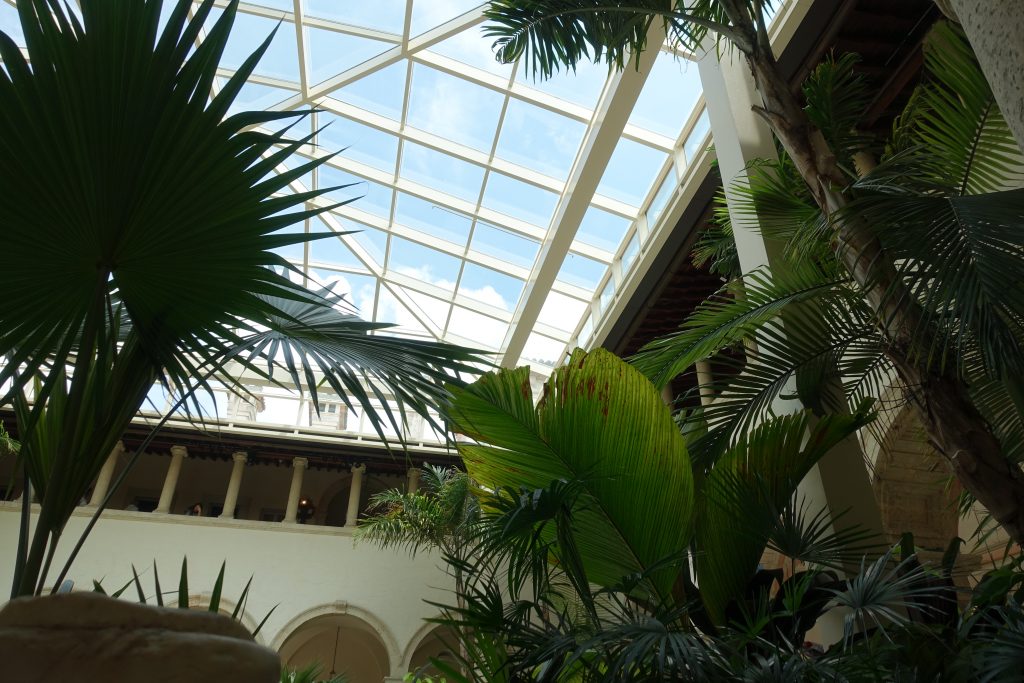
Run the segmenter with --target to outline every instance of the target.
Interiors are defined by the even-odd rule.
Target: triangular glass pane
[[[411,311],[396,298],[387,287],[382,284],[379,290],[377,305],[377,313],[373,321],[393,324],[399,327],[387,331],[387,333],[399,333],[407,335],[430,338],[433,336]]]
[[[343,296],[361,318],[368,319],[373,315],[373,304],[376,293],[377,279],[371,276],[328,271],[319,269],[310,271],[311,278],[316,285],[323,286],[329,286],[335,294]]]
[[[356,231],[353,235],[354,240],[363,248],[381,269],[383,268],[387,246],[388,235],[382,231],[354,221],[344,220],[343,227],[347,230]]]
[[[426,319],[439,329],[444,329],[451,306],[448,302],[403,287],[395,286],[409,298],[411,306],[415,308],[414,313]]]
[[[413,36],[423,33],[480,6],[480,0],[411,0],[413,4],[411,31]]]
[[[308,15],[336,21],[356,26],[399,34],[403,32],[405,16],[406,0],[376,0],[369,2],[358,0],[306,0],[306,11]]]
[[[318,28],[306,27],[310,64],[310,81],[315,84],[325,81],[391,48],[392,44]]]
[[[299,83],[299,64],[295,30],[293,24],[286,22],[282,24],[277,20],[258,16],[238,11],[219,66],[235,70],[276,30],[273,40],[253,72],[257,74]],[[221,10],[214,9],[206,21],[207,30],[211,29],[221,14]]]
[[[332,96],[352,105],[397,121],[401,120],[407,70],[407,63],[403,61],[386,67],[365,76],[335,91]]]

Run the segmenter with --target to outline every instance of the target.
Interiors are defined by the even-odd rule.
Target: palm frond
[[[670,40],[692,51],[696,51],[710,31],[739,44],[750,45],[749,34],[735,30],[722,3],[711,0],[696,0],[686,3],[661,0],[638,0],[634,2],[617,2],[604,0],[491,0],[485,13],[488,22],[483,33],[494,40],[493,48],[499,61],[507,63],[522,59],[527,72],[536,77],[549,77],[561,68],[573,70],[581,61],[606,62],[610,68],[622,69],[646,47],[650,28],[656,21],[663,25]],[[754,20],[754,6],[771,6],[770,0],[739,0],[734,6],[743,10],[751,28]]]
[[[844,628],[846,640],[852,639],[857,632],[865,633],[876,628],[887,639],[892,638],[889,629],[908,623],[907,607],[922,611],[930,609],[929,603],[937,599],[947,599],[943,589],[935,587],[928,581],[925,569],[918,564],[913,556],[905,558],[897,563],[894,558],[894,548],[872,562],[862,561],[860,572],[848,581],[845,587],[834,592],[836,605],[850,610],[844,618]]]
[[[850,177],[856,177],[851,158],[871,145],[871,136],[857,130],[871,99],[871,93],[865,78],[856,72],[855,68],[860,59],[856,54],[847,53],[838,56],[832,55],[822,61],[811,73],[801,86],[806,104],[805,110],[810,120],[821,131],[831,150],[841,157],[840,162]]]
[[[737,294],[735,285],[727,285],[714,296],[703,303],[680,327],[680,331],[647,344],[630,362],[660,388],[698,361],[710,358],[722,349],[752,337],[766,321],[776,318],[792,303],[809,300],[829,294],[842,284],[844,280],[828,278],[820,269],[806,268],[770,278],[759,270],[744,276],[742,282],[742,295]]]
[[[926,38],[924,53],[927,80],[915,93],[912,102],[897,123],[890,156],[903,158],[903,166],[912,165],[916,170],[904,179],[929,194],[952,196],[984,194],[1019,186],[1024,179],[1022,168],[1022,153],[1011,134],[988,83],[961,28],[947,22],[938,22]]]
[[[850,562],[878,549],[878,540],[873,532],[853,526],[846,526],[841,523],[845,510],[835,515],[826,507],[819,508],[817,512],[812,512],[810,500],[795,495],[784,507],[774,521],[768,533],[767,547],[792,560],[842,571]]]
[[[807,411],[777,418],[758,426],[740,439],[711,469],[703,483],[697,541],[697,573],[704,604],[715,618],[721,619],[725,606],[741,592],[753,575],[771,535],[779,527],[779,516],[792,498],[797,486],[807,473],[830,449],[865,425],[873,417],[862,405],[853,415],[830,415],[817,420]]]
[[[742,273],[724,190],[720,189],[716,193],[713,204],[713,215],[708,224],[700,234],[691,254],[691,262],[698,268],[707,267],[710,272],[721,276],[727,280],[732,280]]]
[[[264,297],[273,310],[266,329],[248,335],[228,350],[227,358],[244,360],[248,365],[266,364],[268,376],[272,378],[275,370],[284,372],[295,386],[305,388],[319,411],[319,385],[326,384],[353,410],[357,407],[367,415],[381,438],[388,441],[383,429],[386,420],[404,443],[409,413],[418,415],[438,432],[443,434],[445,427],[429,410],[447,403],[446,384],[461,385],[464,377],[479,374],[480,352],[441,342],[408,339],[380,334],[394,325],[366,322],[348,312],[345,299],[328,288],[322,288],[306,299]]]
[[[628,574],[637,573],[665,556],[683,553],[688,539],[693,483],[684,441],[657,391],[644,377],[607,351],[598,349],[590,353],[575,351],[568,364],[554,372],[536,409],[533,404],[528,368],[488,373],[467,388],[455,389],[451,410],[453,429],[476,440],[478,444],[459,442],[458,447],[472,477],[484,487],[537,490],[559,480],[581,482],[584,489],[575,518],[574,534],[592,581],[605,586]],[[671,572],[660,573],[653,585],[656,593],[666,597],[675,578]],[[649,524],[671,509],[674,516],[671,524]]]

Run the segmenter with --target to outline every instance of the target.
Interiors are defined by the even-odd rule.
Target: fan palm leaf
[[[313,201],[336,187],[295,194],[281,191],[287,184],[329,160],[330,155],[275,173],[313,134],[289,138],[291,126],[309,112],[228,112],[273,38],[272,33],[210,97],[239,3],[231,0],[203,34],[215,2],[176,0],[161,30],[161,0],[116,3],[84,0],[76,12],[56,0],[27,0],[17,4],[27,54],[0,31],[0,126],[15,133],[0,138],[0,222],[6,242],[0,260],[5,295],[0,303],[1,402],[15,402],[23,447],[20,457],[43,504],[32,545],[19,551],[16,593],[41,589],[45,554],[51,556],[68,516],[155,383],[176,388],[180,409],[200,408],[196,393],[210,391],[215,378],[241,392],[241,382],[225,375],[229,361],[274,380],[273,371],[302,379],[315,404],[321,382],[367,413],[382,437],[385,418],[401,434],[407,410],[422,415],[483,358],[451,346],[382,337],[383,327],[357,322],[331,293],[306,291],[286,275],[293,268],[277,250],[321,237],[292,227],[339,204]],[[23,394],[34,383],[32,403]]]

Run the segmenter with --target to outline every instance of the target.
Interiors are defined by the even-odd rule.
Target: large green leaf
[[[853,434],[873,417],[863,407],[852,415],[830,415],[818,420],[808,411],[777,418],[760,425],[741,438],[716,464],[706,477],[699,496],[700,505],[697,522],[697,572],[701,595],[707,608],[714,618],[720,619],[727,604],[741,595],[754,573],[780,515],[792,501],[798,485],[817,462],[836,445]]]
[[[683,440],[657,390],[641,374],[609,352],[599,349],[589,353],[576,350],[567,365],[553,372],[538,406],[534,406],[528,367],[486,374],[469,387],[455,389],[451,412],[454,429],[478,442],[457,444],[471,475],[486,487],[543,488],[558,480],[581,482],[582,492],[574,517],[577,542],[591,581],[604,585],[616,584],[625,576],[644,571],[659,562],[682,553],[690,537],[693,490],[691,466]],[[660,571],[651,577],[651,588],[662,598],[668,598],[676,571]]]

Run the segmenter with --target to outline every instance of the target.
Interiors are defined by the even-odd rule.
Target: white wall
[[[93,579],[102,579],[104,587],[114,591],[130,579],[132,563],[142,574],[143,584],[152,592],[152,563],[156,561],[163,591],[171,591],[167,598],[174,601],[182,558],[188,557],[190,593],[209,593],[223,560],[227,562],[224,596],[233,606],[250,575],[254,576],[246,610],[246,626],[252,627],[277,605],[257,640],[278,650],[288,636],[309,620],[328,615],[348,615],[373,628],[388,652],[390,676],[399,678],[407,671],[408,661],[427,631],[423,619],[437,614],[424,600],[450,602],[450,580],[441,569],[441,562],[435,555],[418,555],[415,559],[396,551],[383,551],[365,542],[355,543],[350,529],[119,511],[110,511],[98,522],[70,574],[78,589],[91,590]],[[12,559],[17,540],[18,503],[0,503],[0,582],[3,591],[12,584]],[[72,518],[53,566],[61,566],[89,515],[83,508]]]

